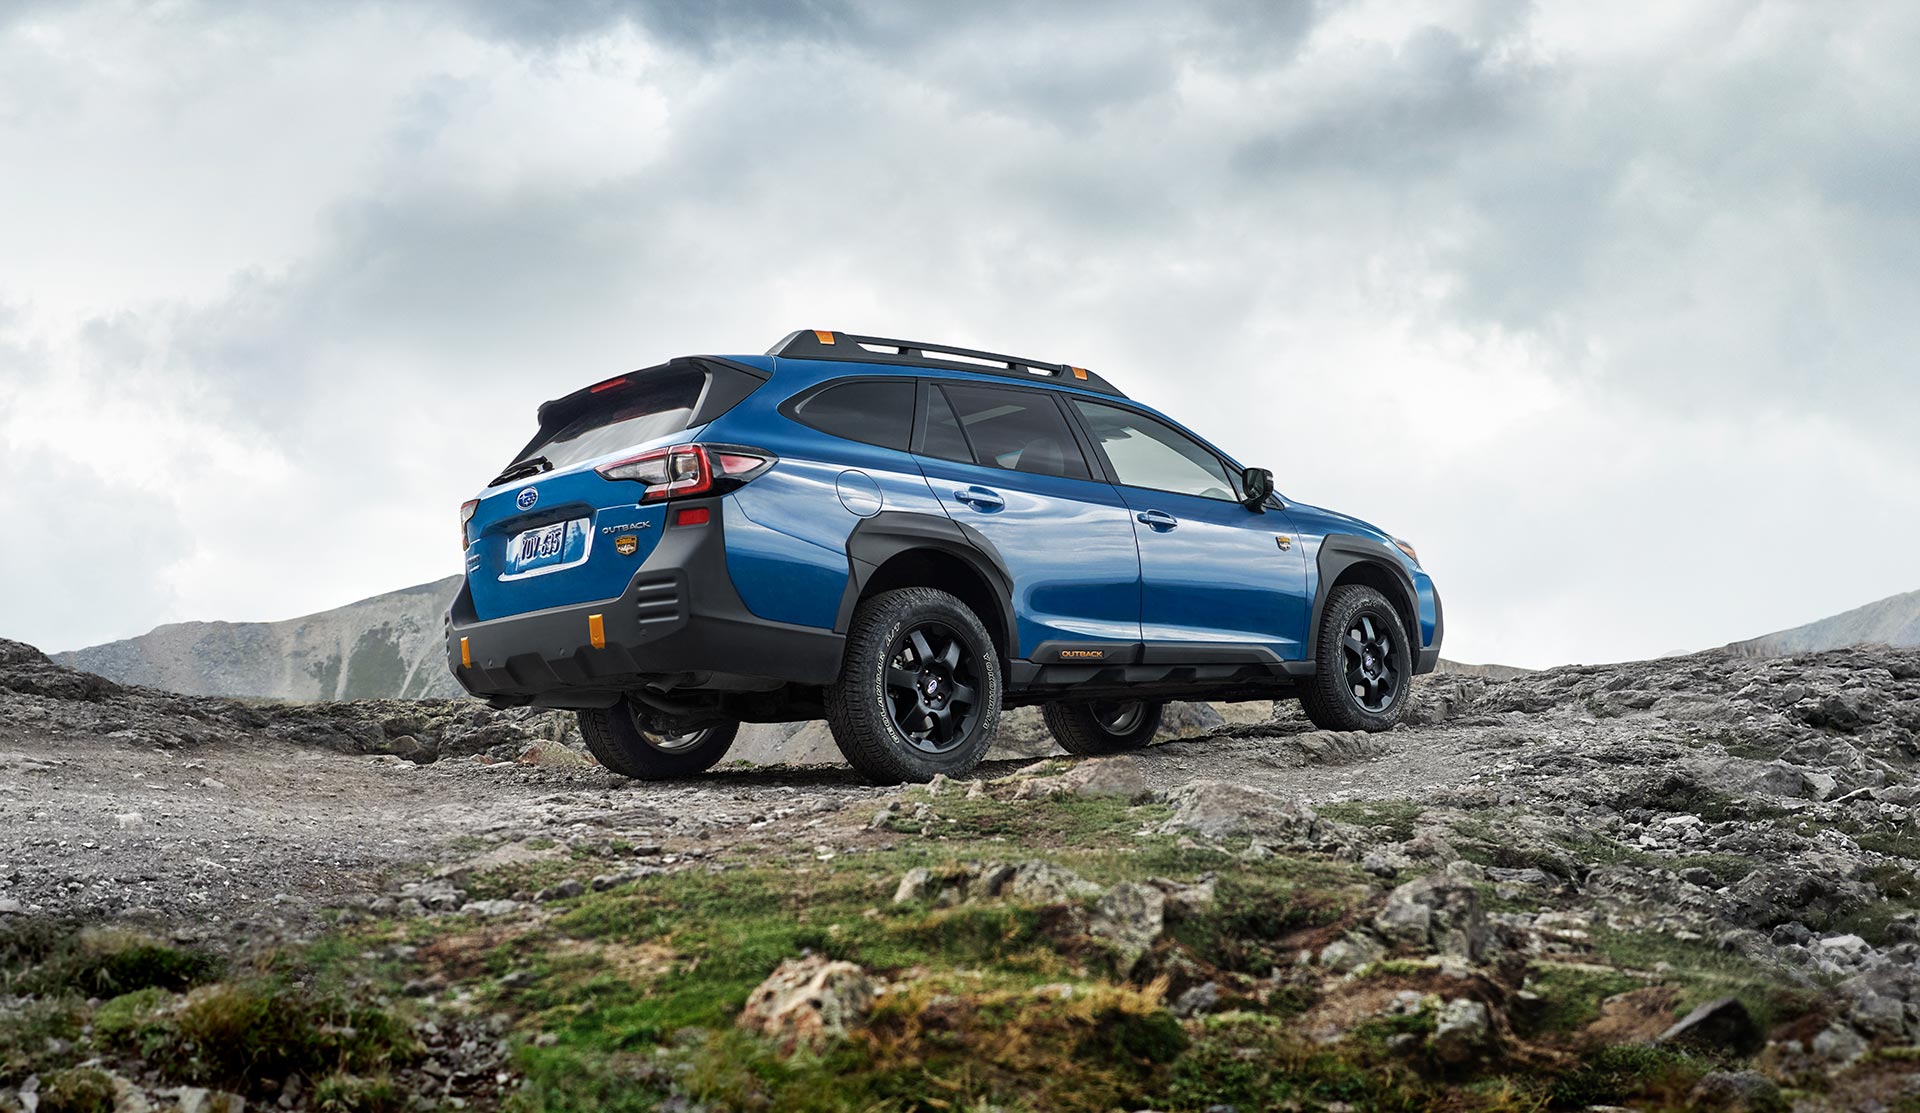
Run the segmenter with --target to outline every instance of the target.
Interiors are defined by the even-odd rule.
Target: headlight
[[[1419,557],[1414,547],[1408,542],[1398,538],[1393,538],[1393,544],[1400,549],[1417,567],[1419,564]]]

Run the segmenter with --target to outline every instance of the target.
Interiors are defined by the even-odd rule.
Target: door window
[[[1091,479],[1091,472],[1066,419],[1053,398],[1042,392],[947,384],[930,386],[930,409],[924,454],[1006,470],[1079,479]]]
[[[1159,421],[1133,411],[1075,398],[1073,402],[1108,461],[1118,484],[1227,501],[1239,501],[1238,486],[1218,456],[1188,436]]]

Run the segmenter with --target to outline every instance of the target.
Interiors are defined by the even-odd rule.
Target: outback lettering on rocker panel
[[[761,355],[688,355],[587,385],[541,406],[532,438],[460,513],[466,576],[447,617],[448,664],[466,690],[496,705],[574,709],[591,752],[609,769],[642,780],[690,776],[724,757],[742,723],[825,719],[848,762],[875,782],[921,781],[968,771],[984,757],[1004,709],[1035,704],[1059,745],[1074,754],[1110,753],[1149,744],[1168,700],[1298,699],[1314,723],[1336,730],[1386,730],[1404,714],[1412,676],[1435,668],[1444,631],[1439,597],[1413,546],[1368,523],[1279,494],[1271,471],[1247,466],[1083,367],[926,342],[803,329]]]

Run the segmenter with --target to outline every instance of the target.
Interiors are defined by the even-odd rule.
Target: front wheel
[[[980,619],[958,598],[935,589],[915,587],[885,592],[860,603],[849,629],[841,677],[825,694],[827,721],[843,755],[856,770],[876,783],[925,782],[938,774],[959,775],[972,769],[985,755],[997,727],[1001,703],[1001,675],[995,647]]]
[[[669,735],[643,728],[625,698],[610,708],[580,710],[577,717],[586,746],[603,767],[630,778],[654,781],[681,778],[704,772],[723,759],[738,733],[739,723],[732,722]]]
[[[1067,753],[1078,755],[1099,755],[1143,748],[1152,741],[1160,725],[1164,704],[1159,701],[1132,700],[1125,701],[1048,702],[1041,707],[1043,720],[1055,739]]]
[[[1412,675],[1411,647],[1399,615],[1385,597],[1373,588],[1350,584],[1334,589],[1325,602],[1318,631],[1315,675],[1306,682],[1300,700],[1310,720],[1322,729],[1384,731],[1396,724],[1404,713]]]

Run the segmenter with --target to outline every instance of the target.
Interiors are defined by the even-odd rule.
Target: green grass
[[[1571,1033],[1599,1019],[1601,1003],[1607,998],[1647,985],[1646,980],[1615,970],[1597,970],[1555,965],[1538,967],[1531,972],[1525,987],[1543,1000],[1534,1022],[1533,1032]]]
[[[1335,802],[1317,805],[1315,810],[1320,816],[1339,822],[1377,829],[1386,837],[1394,841],[1405,841],[1413,837],[1416,823],[1426,809],[1425,805],[1406,801],[1354,801],[1350,802]]]

